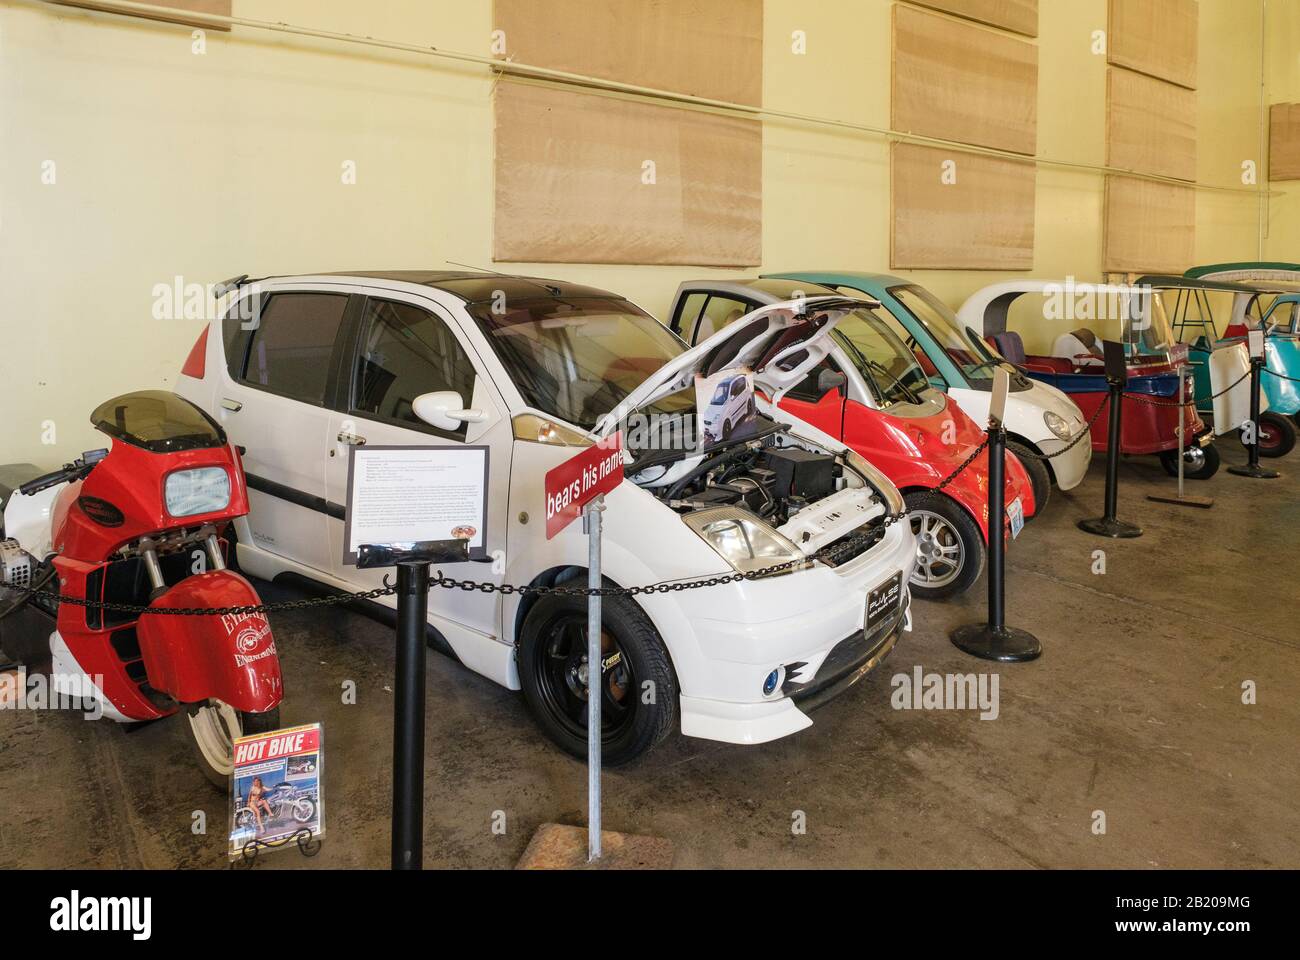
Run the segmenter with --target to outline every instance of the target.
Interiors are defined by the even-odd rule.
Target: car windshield
[[[969,380],[992,380],[996,368],[1003,359],[997,351],[985,343],[970,329],[962,326],[954,313],[930,292],[915,284],[891,287],[888,291],[934,339]]]
[[[624,300],[613,298],[537,298],[500,305],[493,300],[467,306],[528,405],[585,429],[593,429],[600,417],[614,408],[655,371],[687,349],[683,343],[656,320]],[[689,390],[655,403],[655,412],[683,412],[695,405]]]
[[[873,310],[863,307],[845,315],[832,332],[832,337],[844,351],[882,404],[918,402],[920,392],[929,387],[928,380],[912,354],[889,327],[886,321]]]
[[[1176,341],[1166,308],[1163,293],[1156,289],[1147,294],[1145,290],[1124,299],[1126,307],[1121,317],[1121,337],[1131,356],[1143,357],[1167,356]]]

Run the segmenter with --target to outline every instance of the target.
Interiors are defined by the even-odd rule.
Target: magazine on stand
[[[320,723],[237,738],[234,744],[234,767],[231,779],[229,853],[233,859],[242,856],[247,845],[255,841],[261,844],[289,846],[290,839],[305,829],[316,839],[324,834],[323,808],[320,788],[323,752],[323,731]]]

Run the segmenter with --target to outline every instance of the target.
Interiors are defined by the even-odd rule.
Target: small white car
[[[701,423],[703,437],[706,443],[731,439],[732,434],[752,413],[752,393],[748,388],[748,377],[742,373],[727,377],[718,383]]]
[[[745,365],[774,400],[826,356],[841,297],[818,301],[768,306],[691,349],[640,308],[615,294],[560,282],[458,271],[282,277],[234,282],[226,321],[201,335],[184,367],[176,391],[214,415],[243,453],[252,512],[235,523],[238,563],[256,577],[300,577],[352,592],[380,586],[384,570],[360,570],[343,562],[348,445],[473,444],[490,447],[487,548],[482,560],[439,567],[449,577],[497,584],[586,586],[588,549],[580,523],[547,541],[543,475],[601,436],[626,430],[625,481],[605,498],[603,570],[607,583],[627,587],[753,571],[793,561],[795,567],[750,581],[634,597],[607,596],[601,606],[609,655],[602,668],[604,760],[612,765],[636,758],[679,725],[685,735],[738,743],[768,742],[812,725],[807,712],[854,682],[885,658],[910,622],[908,583],[917,555],[910,524],[883,522],[904,507],[899,493],[879,471],[844,446],[759,399],[756,435],[694,449],[636,439],[635,422],[672,423],[674,416],[695,414],[694,377]],[[429,620],[447,650],[471,669],[523,694],[540,727],[561,747],[579,758],[586,753],[585,597],[433,590]]]

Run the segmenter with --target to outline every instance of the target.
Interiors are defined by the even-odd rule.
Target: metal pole
[[[1248,446],[1248,465],[1253,470],[1258,470],[1259,466],[1260,395],[1263,359],[1259,357],[1252,356],[1251,363],[1250,387],[1251,391],[1250,410],[1252,443]]]
[[[589,851],[588,862],[595,862],[601,858],[601,777],[602,721],[601,700],[604,689],[601,642],[601,598],[597,593],[588,597],[588,648],[587,655],[588,679],[588,761]],[[602,494],[584,508],[584,526],[589,539],[589,565],[588,588],[595,590],[602,586],[601,553],[602,514],[605,508]]]
[[[1183,500],[1184,494],[1185,471],[1184,467],[1185,447],[1185,435],[1187,407],[1179,407],[1179,421],[1177,430],[1178,438],[1178,498]],[[1179,398],[1183,399],[1186,395],[1186,386],[1187,368],[1180,364],[1178,368],[1179,378]]]
[[[1002,425],[989,426],[989,488],[988,591],[989,625],[993,630],[1000,631],[1005,627],[1004,529],[1005,511],[1004,464],[1005,448],[1005,435]]]
[[[397,870],[417,870],[422,868],[423,840],[424,724],[425,720],[426,632],[430,564],[426,561],[404,561],[397,564],[397,642],[394,717],[392,825],[392,869]]]
[[[1111,522],[1115,521],[1117,516],[1118,472],[1121,438],[1121,411],[1123,386],[1111,383],[1110,390],[1110,403],[1108,431],[1108,452],[1106,482],[1104,519]]]

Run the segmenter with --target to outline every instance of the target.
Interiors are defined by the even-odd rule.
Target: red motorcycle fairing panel
[[[248,501],[242,467],[230,445],[158,454],[115,439],[108,454],[83,481],[72,483],[58,496],[52,515],[53,549],[63,555],[86,558],[106,558],[120,546],[157,532],[224,521],[248,513]],[[202,467],[220,467],[230,476],[230,499],[226,506],[215,512],[177,518],[166,513],[165,482],[170,473]],[[109,504],[125,516],[123,522],[109,527],[90,517],[78,502],[83,497]]]
[[[984,439],[984,432],[952,402],[942,411],[927,417],[896,417],[845,398],[833,389],[815,403],[784,397],[779,405],[795,416],[838,439],[874,464],[901,490],[932,489],[956,469]],[[961,505],[977,523],[986,541],[988,536],[988,453],[984,453],[967,469],[957,475],[943,491]],[[1028,473],[1014,454],[1007,453],[1005,469],[1007,504],[1019,496],[1027,518],[1033,516],[1037,510]]]
[[[137,635],[151,685],[183,703],[198,703],[214,697],[244,712],[266,712],[282,700],[283,685],[279,661],[269,623],[262,614],[210,616],[160,615],[144,614],[138,620]],[[196,575],[181,581],[151,603],[151,608],[201,608],[258,605],[260,601],[254,588],[242,576],[228,569]]]

